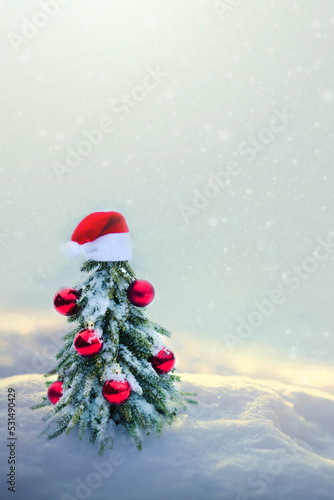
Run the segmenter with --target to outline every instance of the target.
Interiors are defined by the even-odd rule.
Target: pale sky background
[[[67,261],[61,249],[83,217],[97,210],[118,210],[125,216],[132,234],[134,257],[130,262],[138,277],[153,282],[157,297],[148,310],[148,316],[173,332],[176,344],[185,336],[214,347],[218,364],[225,337],[237,331],[238,319],[254,312],[254,301],[261,301],[281,284],[285,300],[234,352],[236,356],[270,356],[287,361],[331,365],[334,352],[334,264],[332,254],[294,290],[281,279],[312,255],[321,237],[325,241],[334,228],[333,163],[333,117],[334,95],[333,47],[334,15],[332,2],[246,0],[225,15],[212,0],[152,1],[71,0],[52,17],[42,13],[43,1],[0,1],[1,57],[1,210],[0,233],[1,263],[1,303],[4,331],[23,331],[27,314],[34,325],[67,325],[53,310],[52,300],[56,290],[79,283],[81,258]],[[179,208],[180,203],[191,206],[196,188],[203,194],[213,173],[221,172],[232,159],[237,160],[242,170],[186,223]],[[54,168],[55,162],[65,163],[68,148],[76,149],[88,131],[98,128],[105,117],[113,121],[113,128],[79,165],[58,178]],[[272,138],[263,129],[268,127],[276,112],[285,110],[291,118]],[[260,137],[260,148],[251,160],[237,151],[250,136]],[[126,118],[110,104],[132,93],[137,98]],[[160,69],[163,75],[152,90],[143,97],[142,89],[150,71]],[[46,25],[35,29],[31,21]]]

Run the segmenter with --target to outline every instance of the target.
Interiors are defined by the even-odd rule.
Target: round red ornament
[[[76,315],[78,311],[77,301],[80,296],[79,292],[75,289],[71,288],[63,288],[58,291],[54,297],[54,306],[57,312],[65,316],[71,316]]]
[[[144,307],[150,304],[153,300],[155,295],[155,291],[153,285],[149,282],[145,280],[134,280],[129,286],[127,292],[127,296],[129,301],[134,305],[138,307]]]
[[[102,338],[99,337],[93,329],[85,329],[78,332],[75,337],[74,342],[74,347],[78,354],[84,357],[90,358],[95,356],[101,351],[103,347],[103,343]]]
[[[128,381],[109,380],[104,384],[102,389],[102,393],[105,399],[110,403],[115,405],[119,405],[125,402],[129,398],[131,391],[131,387]]]
[[[152,365],[156,372],[160,374],[164,374],[167,373],[173,369],[175,364],[175,358],[174,353],[166,348],[164,348],[155,356],[151,356],[148,360]]]
[[[62,385],[62,381],[56,381],[50,385],[48,389],[47,396],[50,402],[55,405],[59,400],[61,397],[63,393]]]

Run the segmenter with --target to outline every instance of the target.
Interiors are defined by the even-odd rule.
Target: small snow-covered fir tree
[[[98,453],[102,455],[107,444],[112,449],[116,426],[123,426],[134,440],[140,450],[143,436],[150,433],[153,429],[159,434],[162,430],[164,422],[170,424],[176,419],[178,411],[188,402],[195,403],[191,393],[179,391],[175,384],[181,380],[174,369],[166,373],[158,373],[152,363],[152,359],[165,348],[165,337],[171,335],[167,330],[146,318],[144,308],[133,305],[128,298],[128,287],[137,279],[127,260],[115,260],[119,253],[106,257],[105,248],[96,257],[102,256],[104,260],[89,260],[84,263],[81,269],[86,275],[82,285],[77,294],[76,313],[68,318],[68,322],[77,324],[74,328],[63,337],[64,344],[57,356],[58,363],[56,367],[47,373],[45,377],[57,375],[62,384],[61,394],[53,406],[46,395],[33,409],[51,406],[50,412],[43,418],[50,421],[41,434],[45,434],[48,439],[52,439],[77,427],[81,440],[86,432],[90,432],[90,442],[98,444]],[[85,357],[77,353],[74,342],[80,332],[86,329],[91,330],[102,346],[98,354],[91,357]],[[123,403],[111,404],[103,394],[104,385],[110,380],[128,384],[130,394]],[[113,212],[102,212],[89,215],[85,220],[97,214],[117,214]],[[53,383],[46,382],[47,388]],[[96,240],[95,234],[89,238]]]

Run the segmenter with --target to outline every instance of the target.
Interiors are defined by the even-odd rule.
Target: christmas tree
[[[56,310],[67,317],[68,322],[76,324],[74,328],[63,337],[64,344],[57,355],[58,365],[44,376],[58,375],[58,381],[45,383],[49,391],[33,409],[51,406],[50,412],[43,418],[50,421],[42,433],[50,440],[77,427],[81,440],[88,430],[91,443],[97,443],[98,453],[102,455],[107,444],[112,449],[116,426],[123,426],[141,450],[142,437],[154,430],[159,434],[162,430],[164,422],[170,424],[176,419],[180,408],[185,408],[186,402],[194,403],[193,394],[180,391],[175,385],[181,378],[174,373],[175,356],[165,345],[165,337],[171,336],[167,330],[146,318],[145,308],[154,298],[154,288],[149,282],[137,279],[128,261],[131,256],[131,242],[128,228],[123,216],[116,212],[96,212],[88,216],[78,225],[71,238],[69,253],[76,255],[83,249],[89,258],[80,269],[86,274],[82,285],[79,289],[64,288],[57,293],[54,300]]]

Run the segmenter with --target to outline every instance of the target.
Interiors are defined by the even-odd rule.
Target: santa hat
[[[81,221],[72,234],[71,241],[66,245],[65,250],[66,255],[71,258],[78,256],[83,249],[88,258],[95,261],[124,261],[132,258],[131,242],[129,230],[125,219],[120,213],[111,211],[109,212],[94,212],[87,216]]]

